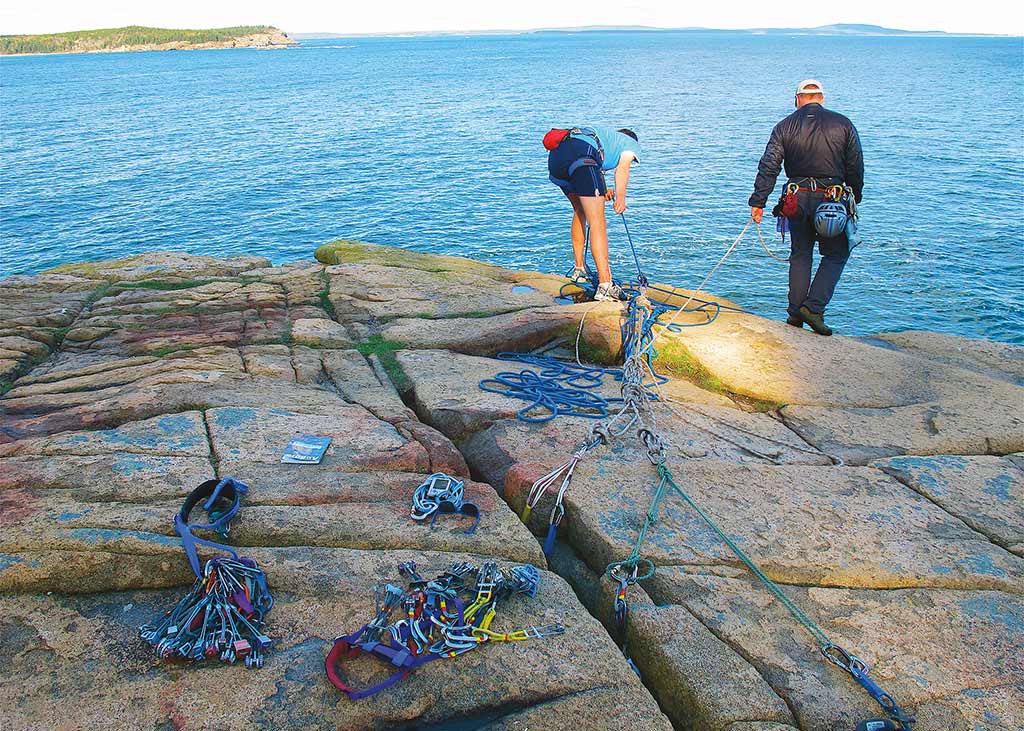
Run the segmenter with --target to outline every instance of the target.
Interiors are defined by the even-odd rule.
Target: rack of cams
[[[519,565],[500,570],[495,562],[486,562],[477,567],[465,562],[454,563],[448,570],[432,580],[425,580],[418,572],[414,560],[398,565],[399,574],[408,580],[408,589],[391,584],[375,589],[375,617],[352,634],[337,637],[327,658],[326,669],[329,680],[352,700],[368,697],[406,678],[417,668],[436,659],[455,657],[488,642],[539,639],[562,634],[565,628],[560,624],[533,626],[511,632],[500,632],[490,629],[500,604],[517,595],[535,598],[540,579],[539,569],[530,565]],[[371,655],[397,668],[391,676],[374,686],[359,691],[351,687],[341,668],[341,659],[358,657],[363,654]],[[471,589],[468,583],[471,577],[476,579]]]

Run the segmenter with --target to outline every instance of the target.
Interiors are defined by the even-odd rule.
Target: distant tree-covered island
[[[63,53],[80,53],[202,49],[213,48],[276,48],[290,46],[298,43],[279,29],[271,26],[243,26],[213,29],[169,29],[138,26],[130,26],[120,28],[91,30],[39,35],[0,35],[0,55]]]

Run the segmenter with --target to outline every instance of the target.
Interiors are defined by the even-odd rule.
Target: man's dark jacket
[[[810,177],[819,178],[837,178],[852,188],[857,202],[861,201],[864,178],[864,166],[862,150],[857,130],[849,119],[816,103],[809,103],[798,109],[775,126],[759,164],[753,193],[749,199],[749,206],[763,209],[772,192],[784,160],[786,176],[792,181]]]

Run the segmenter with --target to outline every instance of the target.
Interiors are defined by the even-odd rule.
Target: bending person
[[[605,214],[605,201],[614,200],[614,211],[621,215],[626,209],[626,198],[631,164],[640,160],[641,148],[636,134],[628,129],[616,129],[605,127],[574,128],[549,155],[548,162],[550,180],[560,187],[573,208],[571,235],[575,268],[571,280],[578,284],[588,281],[584,259],[586,224],[590,229],[590,246],[598,273],[599,283],[594,297],[595,301],[620,301],[626,299],[621,288],[613,284],[609,261],[607,226]],[[615,191],[607,190],[603,171],[614,170]]]
[[[796,191],[797,210],[789,219],[791,246],[787,324],[801,328],[805,322],[818,334],[831,335],[832,331],[825,323],[824,312],[832,297],[849,256],[849,240],[845,230],[829,236],[818,234],[814,219],[817,206],[824,200],[826,188],[847,184],[852,190],[855,202],[860,204],[864,179],[863,154],[857,130],[848,118],[823,107],[824,89],[818,81],[809,78],[798,85],[795,98],[796,111],[775,125],[759,165],[753,192],[748,202],[753,220],[759,224],[763,215],[763,209],[774,187],[784,161],[788,187]],[[812,281],[811,275],[815,239],[819,244],[821,260]]]

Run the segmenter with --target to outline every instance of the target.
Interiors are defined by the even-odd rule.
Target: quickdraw
[[[264,618],[273,605],[265,574],[253,560],[239,557],[234,548],[194,536],[192,530],[214,530],[227,539],[230,522],[240,510],[241,497],[249,491],[245,484],[231,477],[204,482],[189,494],[173,522],[197,579],[187,594],[164,617],[139,627],[140,637],[154,647],[156,654],[162,658],[198,661],[214,657],[230,664],[242,659],[249,668],[262,668],[265,653],[272,641],[263,631]],[[208,559],[201,573],[196,543],[227,553],[231,556]],[[190,513],[201,501],[209,519],[206,525],[189,524]]]
[[[398,565],[399,574],[408,580],[408,590],[389,583],[381,590],[375,588],[375,617],[355,632],[337,637],[326,659],[326,672],[330,682],[352,700],[368,697],[398,683],[424,664],[438,659],[454,657],[488,642],[540,639],[562,634],[565,628],[559,623],[503,633],[490,629],[499,603],[519,594],[534,598],[539,587],[540,575],[535,566],[521,565],[502,571],[493,561],[477,567],[465,562],[454,563],[445,573],[428,582],[418,572],[414,560]],[[371,655],[397,669],[389,677],[373,686],[359,690],[354,689],[342,671],[341,662],[364,654]],[[476,576],[472,601],[468,603],[460,594],[469,592],[467,579]],[[402,617],[391,621],[396,612]]]
[[[584,443],[572,456],[569,460],[534,482],[523,508],[521,518],[524,523],[528,523],[533,510],[550,487],[561,479],[561,483],[549,519],[549,526],[543,549],[545,555],[550,556],[556,540],[558,527],[563,519],[565,511],[563,502],[565,494],[570,485],[577,465],[588,452],[603,442],[607,442],[606,435],[592,430],[591,434],[593,438]]]
[[[456,513],[475,518],[473,525],[464,533],[471,534],[476,530],[480,520],[479,508],[475,504],[465,501],[464,492],[464,482],[444,473],[433,473],[416,488],[413,497],[412,520],[423,521],[430,517],[430,526],[433,527],[438,515],[442,513]]]

